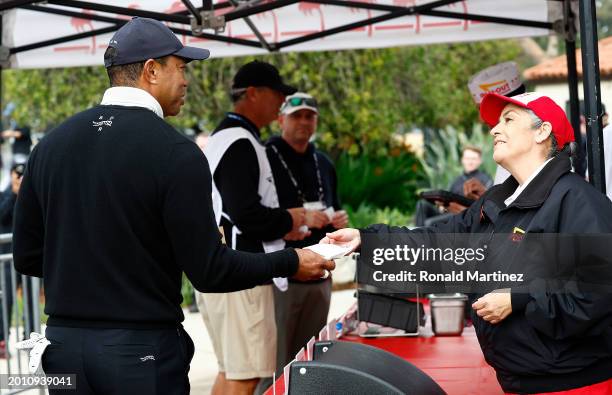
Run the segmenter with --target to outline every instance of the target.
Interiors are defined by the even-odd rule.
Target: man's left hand
[[[499,290],[496,290],[483,296],[473,303],[472,307],[480,318],[492,324],[497,324],[506,318],[512,311],[510,289],[503,289]]]
[[[348,215],[345,210],[338,210],[340,211],[335,211],[331,222],[332,226],[337,229],[341,229],[347,227],[348,225],[349,220]]]
[[[299,241],[311,235],[311,233],[309,230],[305,232],[304,232],[300,229],[296,229],[298,230],[293,230],[286,234],[283,238],[284,240],[289,241]]]

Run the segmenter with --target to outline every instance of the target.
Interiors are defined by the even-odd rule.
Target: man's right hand
[[[292,220],[292,231],[294,231],[298,230],[301,226],[305,224],[306,218],[306,210],[303,208],[289,208],[291,209],[287,209],[287,210],[291,216]]]
[[[321,255],[317,254],[312,251],[304,249],[295,249],[299,259],[299,266],[297,271],[293,278],[300,281],[305,281],[321,279],[327,277],[326,271],[330,272],[335,269],[335,264],[333,261],[324,259]]]
[[[330,222],[329,218],[325,212],[316,210],[307,210],[305,214],[305,222],[309,229],[319,229],[325,227]]]

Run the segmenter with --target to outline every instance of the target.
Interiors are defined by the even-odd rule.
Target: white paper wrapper
[[[351,251],[348,247],[341,247],[337,245],[331,244],[316,244],[304,248],[314,252],[329,260],[339,258],[345,255]]]

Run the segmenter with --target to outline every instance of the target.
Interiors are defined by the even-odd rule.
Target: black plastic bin
[[[405,330],[408,333],[414,333],[418,331],[418,325],[425,325],[425,318],[423,306],[421,303],[411,301],[404,298],[400,298],[382,294],[376,294],[361,290],[358,290],[358,320],[381,325],[388,327]]]

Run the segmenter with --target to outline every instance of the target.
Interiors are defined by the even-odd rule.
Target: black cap
[[[232,90],[236,90],[251,87],[267,87],[280,92],[287,96],[296,93],[297,89],[288,85],[284,84],[277,68],[268,63],[255,60],[244,65],[240,68],[234,77],[232,88]]]
[[[114,34],[109,43],[109,49],[105,55],[104,63],[106,68],[113,66],[135,63],[167,56],[174,55],[182,58],[186,61],[197,60],[204,60],[210,56],[210,52],[206,49],[184,46],[172,31],[165,25],[154,19],[135,17],[123,26]]]

